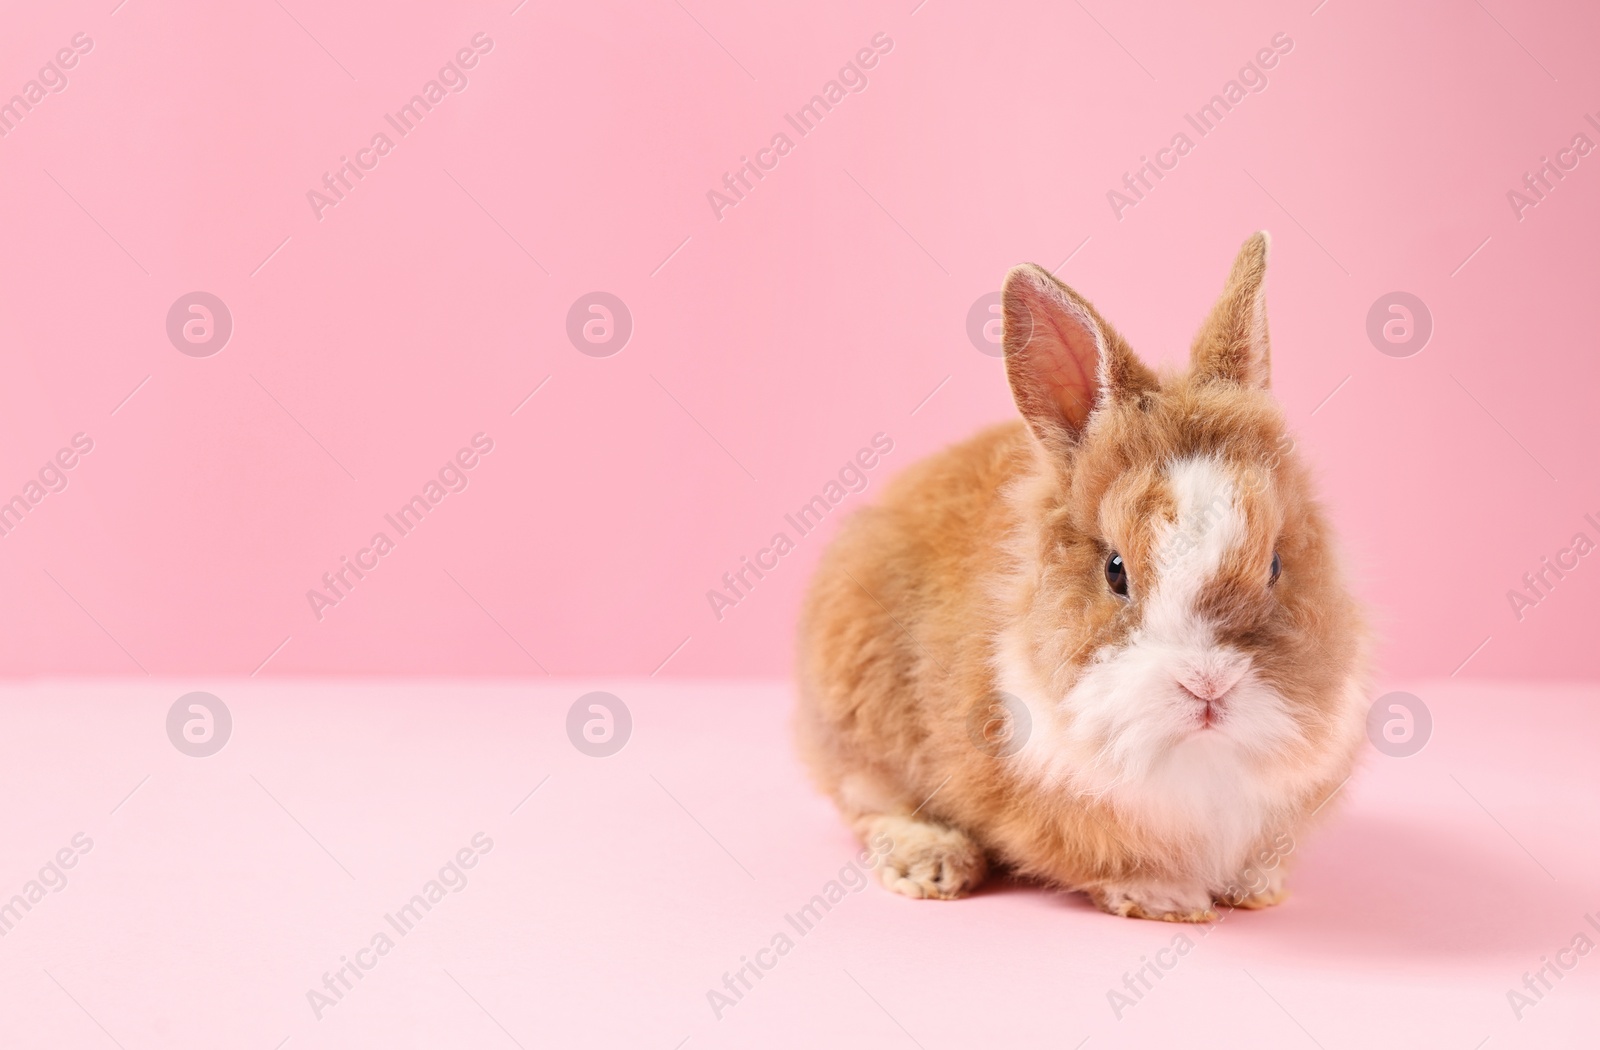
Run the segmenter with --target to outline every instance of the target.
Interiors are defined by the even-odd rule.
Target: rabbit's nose
[[[1238,683],[1245,673],[1244,666],[1232,666],[1224,667],[1208,666],[1188,669],[1178,676],[1180,686],[1199,701],[1210,704],[1222,700]]]

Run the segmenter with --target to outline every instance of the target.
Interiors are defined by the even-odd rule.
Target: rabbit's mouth
[[[1227,696],[1226,692],[1216,693],[1199,691],[1179,681],[1178,686],[1186,701],[1193,701],[1193,708],[1198,729],[1202,731],[1215,728],[1223,722],[1226,710],[1225,701]]]

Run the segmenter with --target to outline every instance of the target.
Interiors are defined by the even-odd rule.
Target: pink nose
[[[1243,676],[1243,671],[1193,671],[1179,677],[1179,684],[1183,689],[1198,700],[1205,703],[1216,703],[1226,696]]]

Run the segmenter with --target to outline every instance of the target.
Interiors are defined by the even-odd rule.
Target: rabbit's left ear
[[[1264,294],[1264,286],[1270,239],[1265,231],[1257,231],[1243,246],[1237,256],[1223,292],[1196,338],[1191,351],[1192,366],[1196,375],[1236,383],[1245,387],[1267,388],[1270,382],[1270,343]]]

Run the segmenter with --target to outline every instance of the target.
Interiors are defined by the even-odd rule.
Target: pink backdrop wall
[[[1586,557],[1518,620],[1506,594],[1581,531],[1600,541],[1594,414],[1599,155],[1559,154],[1576,165],[1521,214],[1506,194],[1581,134],[1600,145],[1599,10],[1574,3],[1238,2],[1225,15],[1190,5],[873,3],[452,4],[451,10],[269,1],[229,4],[76,1],[17,8],[0,37],[0,100],[41,82],[0,141],[0,498],[22,495],[60,449],[93,442],[0,540],[0,673],[341,673],[775,675],[787,672],[794,610],[832,519],[718,620],[705,596],[879,432],[894,448],[832,515],[864,504],[891,471],[1011,411],[999,363],[968,338],[968,311],[1017,261],[1038,260],[1091,297],[1149,359],[1176,361],[1248,232],[1271,229],[1275,386],[1314,462],[1385,631],[1385,667],[1402,676],[1594,677],[1600,558]],[[1425,302],[1434,331],[1412,357],[1381,354],[1366,332],[1373,302],[1399,290]],[[632,336],[612,357],[580,353],[566,333],[573,301],[600,290],[626,303]],[[166,321],[175,301],[199,289],[226,304],[232,335],[211,357],[179,352]],[[479,433],[493,443],[409,536],[384,522]],[[1284,52],[1209,135],[1185,122],[1276,38]],[[1181,131],[1195,148],[1120,217],[1106,194]],[[873,67],[804,137],[785,121],[877,38]],[[707,194],[783,131],[794,146],[721,216]],[[336,205],[316,207],[306,195],[383,131],[394,144]],[[377,565],[318,620],[306,592],[358,555]],[[404,136],[385,120],[441,75],[444,97]],[[380,529],[396,542],[381,558],[360,553]]]

